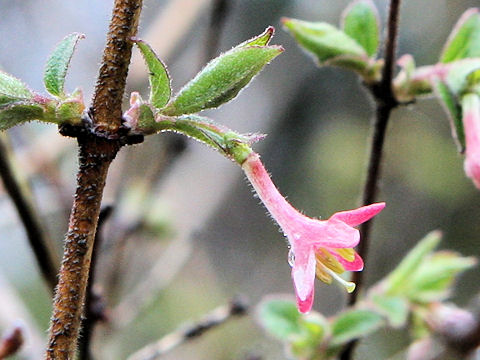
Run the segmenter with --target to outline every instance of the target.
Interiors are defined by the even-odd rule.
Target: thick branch
[[[29,243],[41,272],[48,284],[52,292],[57,282],[57,266],[58,262],[53,253],[48,247],[48,242],[37,214],[34,209],[34,207],[29,200],[29,195],[25,193],[24,189],[16,177],[13,170],[8,157],[8,150],[6,145],[2,139],[0,139],[0,176],[3,182],[5,189],[9,195],[14,204],[28,237]]]
[[[131,37],[136,35],[137,31],[139,16],[142,4],[142,0],[116,0],[115,2],[106,45],[93,99],[91,111],[91,116],[96,128],[96,132],[104,132],[112,134],[116,133],[121,124],[122,109],[121,108],[131,55],[132,47]]]
[[[65,242],[64,256],[59,276],[59,283],[57,287],[46,355],[46,359],[73,359],[78,338],[95,236],[103,191],[108,169],[124,141],[120,136],[122,110],[121,105],[131,53],[130,37],[136,34],[142,0],[115,0],[107,43],[90,114],[93,127],[87,126],[83,129],[72,129],[65,127],[61,129],[63,134],[77,137],[79,145],[79,169],[77,177],[77,188],[70,218],[69,227]]]
[[[116,143],[90,135],[85,138],[78,138],[80,147],[79,154],[79,170],[77,178],[77,189],[70,219],[68,232],[66,237],[64,257],[59,276],[59,282],[54,302],[54,310],[51,320],[50,337],[47,350],[47,359],[73,359],[80,327],[81,318],[91,259],[96,227],[100,210],[100,206],[108,168],[119,148]]]

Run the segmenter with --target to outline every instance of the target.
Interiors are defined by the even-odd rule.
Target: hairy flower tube
[[[476,94],[468,94],[463,96],[462,101],[463,124],[464,128],[466,146],[464,168],[467,176],[471,178],[476,187],[480,189],[480,97]]]
[[[377,214],[385,207],[385,203],[378,203],[352,210],[336,213],[327,220],[314,219],[304,215],[289,204],[276,188],[262,163],[258,154],[251,152],[242,165],[243,170],[260,198],[273,218],[280,226],[288,240],[290,245],[289,261],[292,267],[292,277],[295,289],[298,309],[303,313],[309,312],[313,305],[315,277],[326,283],[331,283],[333,279],[338,280],[350,293],[354,290],[355,284],[342,279],[339,275],[346,271],[359,271],[363,269],[363,261],[353,248],[357,245],[360,239],[359,231],[353,227],[368,220]]]

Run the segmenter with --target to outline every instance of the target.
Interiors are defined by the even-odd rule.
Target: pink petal
[[[364,266],[364,263],[362,258],[356,253],[355,252],[355,257],[353,261],[349,261],[345,259],[337,253],[334,251],[330,251],[331,254],[342,264],[346,271],[359,271],[363,270]]]
[[[345,223],[350,226],[354,227],[370,219],[379,213],[385,206],[385,202],[376,203],[366,206],[361,207],[353,210],[338,212],[332,215],[329,220],[339,220]]]
[[[294,284],[297,301],[297,306],[300,312],[305,313],[310,311],[313,305],[315,272],[316,261],[314,252],[312,248],[308,253],[302,252],[295,254],[295,262],[292,268],[292,277]]]
[[[464,96],[462,103],[464,112],[463,121],[466,144],[466,156],[464,164],[465,171],[468,177],[472,179],[476,187],[480,189],[480,100],[478,96],[473,94],[469,94]]]
[[[321,236],[318,237],[315,246],[319,247],[334,248],[353,248],[359,243],[360,239],[360,235],[358,230],[354,228],[339,220],[330,218],[326,223],[327,225],[323,230]]]

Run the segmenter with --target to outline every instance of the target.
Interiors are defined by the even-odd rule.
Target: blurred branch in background
[[[5,188],[14,204],[28,237],[29,243],[41,272],[52,293],[57,281],[57,270],[60,262],[55,258],[51,243],[46,235],[38,215],[31,200],[32,196],[31,192],[28,190],[26,182],[19,179],[19,176],[15,172],[11,158],[13,154],[9,152],[8,147],[5,141],[7,138],[4,133],[0,138],[0,175]]]
[[[205,52],[204,59],[204,63],[208,62],[216,56],[218,51],[223,28],[226,23],[227,16],[231,6],[229,0],[214,0],[211,8],[210,19],[208,30],[206,36]]]
[[[34,320],[29,313],[23,302],[12,285],[4,277],[2,272],[0,272],[0,328],[6,329],[10,328],[16,324],[21,323],[22,330],[24,341],[21,351],[21,355],[30,360],[36,360],[42,358],[42,355],[45,341],[43,332],[38,329]]]
[[[231,300],[230,304],[221,306],[215,309],[198,322],[180,329],[163,337],[162,339],[141,349],[129,357],[128,360],[154,360],[159,358],[180,345],[186,342],[199,337],[208,331],[219,326],[234,317],[245,315],[247,311],[248,307],[247,303],[241,297]]]
[[[15,355],[20,349],[24,342],[23,335],[23,330],[21,325],[14,325],[13,329],[10,329],[4,334],[0,340],[0,359],[3,359],[7,357]]]
[[[113,309],[111,319],[116,327],[120,328],[125,326],[133,320],[154,300],[161,290],[168,286],[183,267],[189,258],[192,252],[190,241],[183,239],[174,239],[162,253],[160,257],[152,267],[148,274],[144,274],[135,287],[131,290],[122,298],[120,303]]]

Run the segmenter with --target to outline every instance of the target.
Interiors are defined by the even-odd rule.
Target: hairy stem
[[[14,204],[21,221],[27,234],[28,240],[42,275],[52,291],[57,283],[57,268],[59,260],[55,259],[54,253],[48,246],[48,242],[37,213],[29,199],[29,194],[25,192],[24,188],[16,176],[9,159],[7,146],[4,141],[0,138],[0,175],[6,191]]]
[[[142,0],[115,0],[112,18],[110,24],[105,49],[92,103],[91,116],[94,121],[97,132],[116,133],[121,125],[122,109],[121,108],[133,43],[129,39],[137,34],[139,16],[142,4]]]
[[[367,177],[363,191],[362,204],[367,205],[376,201],[381,170],[381,165],[386,131],[391,112],[399,104],[394,95],[392,88],[392,82],[396,57],[396,53],[398,34],[399,10],[400,10],[401,0],[391,0],[390,5],[387,26],[385,49],[385,62],[382,71],[381,79],[378,83],[373,85],[370,89],[376,103],[375,119],[373,125],[373,134],[369,154]],[[360,226],[361,241],[357,250],[359,254],[363,259],[367,260],[370,241],[370,236],[372,220],[364,223]],[[364,272],[354,272],[352,280],[356,283],[357,290],[353,292],[349,299],[348,304],[352,307],[357,301],[358,295],[363,287],[364,277]],[[352,341],[346,347],[340,356],[340,360],[348,360],[352,359],[356,341]]]
[[[77,176],[77,187],[65,242],[64,254],[54,301],[46,359],[73,359],[78,339],[95,236],[106,177],[110,165],[122,145],[120,137],[122,111],[121,107],[132,46],[129,38],[135,35],[142,4],[142,0],[115,0],[106,46],[90,114],[92,127],[74,134],[77,138],[79,146],[79,170]]]

